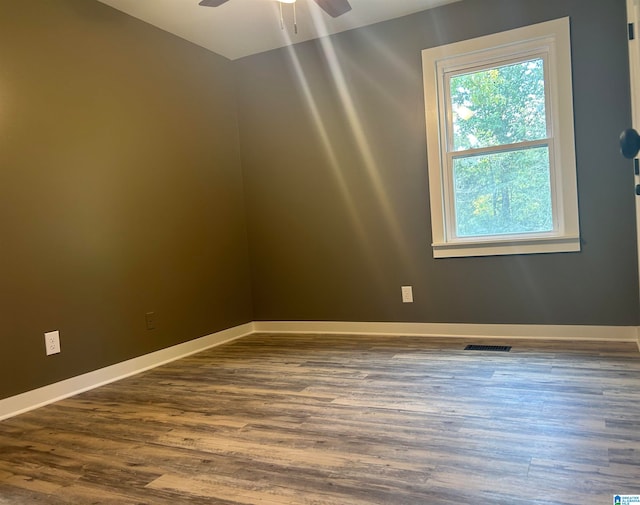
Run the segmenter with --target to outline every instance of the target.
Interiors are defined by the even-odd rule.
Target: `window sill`
[[[462,242],[432,243],[434,258],[467,257],[530,254],[572,252],[579,252],[581,248],[580,238],[576,236],[555,237],[535,238],[513,238],[505,240],[468,241]]]

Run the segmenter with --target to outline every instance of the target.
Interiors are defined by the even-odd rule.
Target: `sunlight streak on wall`
[[[288,45],[287,48],[293,68],[315,126],[330,168],[337,182],[343,200],[348,210],[348,214],[352,222],[352,226],[364,251],[368,251],[367,242],[367,233],[354,199],[352,198],[348,183],[342,170],[341,165],[332,143],[331,136],[325,124],[320,109],[314,96],[309,83],[293,45]],[[373,254],[366,255],[371,270],[377,277],[380,282],[381,270],[373,265]]]
[[[319,41],[323,50],[332,77],[355,142],[356,142],[357,150],[366,169],[376,197],[382,207],[383,219],[404,264],[409,264],[410,256],[407,244],[401,231],[402,227],[399,222],[394,208],[390,200],[381,175],[381,169],[374,155],[362,121],[359,115],[331,37],[321,37]],[[317,33],[326,33],[326,28],[323,28],[323,19],[320,13],[312,12],[313,19]]]

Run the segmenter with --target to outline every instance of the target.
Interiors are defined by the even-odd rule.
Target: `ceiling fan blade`
[[[223,4],[229,0],[201,0],[198,4],[202,6],[217,7]]]
[[[316,3],[328,14],[334,18],[346,13],[352,9],[351,5],[350,5],[348,0],[315,0]]]

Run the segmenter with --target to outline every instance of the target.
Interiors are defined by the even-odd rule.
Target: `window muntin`
[[[423,51],[431,207],[434,256],[440,257],[571,251],[580,251],[573,131],[569,22],[566,18]]]

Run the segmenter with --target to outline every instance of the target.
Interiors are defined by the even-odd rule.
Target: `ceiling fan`
[[[316,4],[322,8],[326,13],[335,18],[351,10],[352,8],[348,0],[314,0]],[[212,7],[217,7],[227,2],[229,0],[201,0],[198,5]],[[293,3],[297,0],[277,0],[286,3]]]

